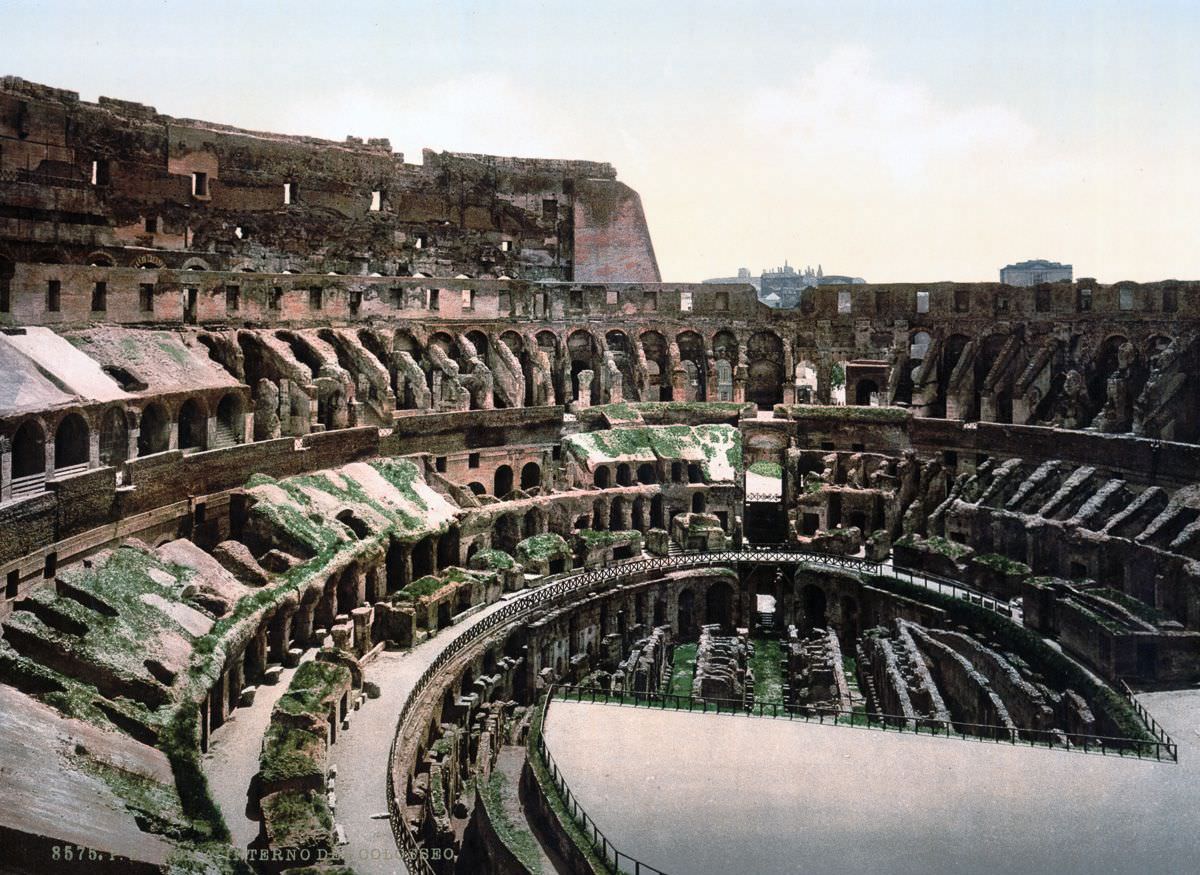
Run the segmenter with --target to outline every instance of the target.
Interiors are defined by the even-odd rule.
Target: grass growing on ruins
[[[301,663],[291,680],[288,689],[278,701],[275,707],[278,712],[294,715],[313,714],[324,717],[324,704],[343,686],[350,687],[350,670],[342,665],[317,659]]]
[[[853,405],[806,405],[802,404],[788,405],[779,404],[774,407],[774,418],[783,419],[816,419],[886,423],[905,423],[911,415],[907,409],[895,407],[877,407]]]
[[[321,762],[324,757],[324,742],[319,736],[304,730],[291,728],[272,721],[267,730],[260,759],[260,770],[263,781],[272,782],[309,778],[319,781],[324,777]]]
[[[668,691],[671,695],[687,697],[692,696],[692,687],[696,666],[698,645],[694,643],[676,645],[673,652],[672,661],[672,669]]]
[[[531,875],[542,873],[540,849],[534,836],[524,824],[514,823],[505,806],[506,801],[510,803],[516,801],[516,788],[511,786],[505,775],[498,770],[493,770],[487,782],[479,784],[480,797],[483,801],[493,828],[499,838]]]
[[[764,461],[760,461],[752,464],[747,470],[752,473],[765,477],[777,479],[781,479],[783,475],[783,471],[782,466],[774,462]]]
[[[752,642],[754,647],[754,653],[750,660],[750,666],[754,673],[754,697],[756,703],[774,703],[783,701],[783,681],[781,665],[782,654],[779,641],[773,638],[754,638]]]

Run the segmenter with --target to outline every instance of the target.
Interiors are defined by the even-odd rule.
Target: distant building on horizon
[[[760,276],[752,276],[747,268],[740,268],[737,277],[706,279],[704,283],[713,284],[749,283],[755,287],[760,301],[774,308],[790,309],[799,306],[803,289],[820,286],[856,284],[862,284],[866,282],[863,278],[840,275],[825,275],[820,264],[815,270],[809,266],[800,271],[785,262],[784,266],[773,269],[764,269]]]
[[[1005,266],[1000,269],[1000,282],[1012,286],[1032,286],[1044,283],[1069,282],[1073,280],[1073,265],[1063,264],[1042,259],[1035,259]]]

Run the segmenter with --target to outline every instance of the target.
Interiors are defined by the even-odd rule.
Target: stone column
[[[89,459],[88,468],[96,468],[100,466],[100,433],[98,429],[93,429],[89,431]]]
[[[579,407],[586,408],[590,406],[591,385],[594,378],[594,372],[590,370],[581,370],[578,376],[579,388],[578,396],[576,400]]]
[[[350,612],[354,630],[354,653],[360,657],[366,654],[373,646],[371,634],[371,622],[373,614],[373,608],[364,606],[355,608]]]
[[[292,620],[292,640],[302,647],[309,647],[312,642],[314,616],[316,601],[308,601],[300,604]]]
[[[279,608],[271,622],[270,651],[270,661],[282,663],[290,644],[293,619],[297,612],[298,608],[294,606],[285,604]]]

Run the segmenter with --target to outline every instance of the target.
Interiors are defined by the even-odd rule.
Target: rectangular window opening
[[[351,291],[349,295],[349,308],[351,315],[357,315],[361,306],[363,294],[362,291]]]
[[[480,467],[480,453],[470,453],[468,456],[468,468],[475,469]]]
[[[61,282],[58,280],[49,280],[47,286],[47,310],[50,312],[59,312],[61,307]]]
[[[1035,290],[1035,308],[1037,312],[1048,312],[1051,308],[1052,302],[1050,289],[1046,288],[1039,288]]]
[[[1134,304],[1134,293],[1132,288],[1121,288],[1119,291],[1119,309],[1122,311],[1132,311]]]
[[[295,200],[297,193],[296,185],[292,182],[285,182],[284,184],[283,201],[284,205],[291,205]]]
[[[614,289],[606,289],[606,305],[615,305],[619,304],[619,292]]]
[[[139,284],[139,307],[142,312],[153,312],[153,307],[154,293],[155,285],[150,283]]]
[[[730,306],[729,295],[728,291],[720,291],[715,294],[715,309],[719,311],[728,311]]]
[[[107,295],[107,286],[106,282],[96,282],[93,288],[91,304],[91,310],[94,312],[102,312],[106,311]]]
[[[192,172],[192,194],[196,197],[208,197],[208,175],[204,172]]]
[[[309,290],[309,308],[312,310],[321,310],[323,307],[323,290],[319,287],[311,287]]]
[[[920,291],[916,293],[916,312],[920,314],[924,314],[929,312],[930,301],[929,298],[929,292],[925,291]]]
[[[557,221],[558,215],[558,201],[555,199],[543,199],[542,204],[542,216],[544,221]]]
[[[144,224],[145,232],[149,234],[156,234],[158,231],[158,222],[157,217],[147,217]]]
[[[852,312],[852,300],[850,291],[838,291],[837,305],[839,314],[848,314]]]
[[[8,599],[15,599],[19,593],[20,573],[18,569],[13,569],[8,572],[6,581],[5,596]]]
[[[692,310],[693,302],[693,293],[690,291],[680,291],[680,310],[684,312],[689,312]]]
[[[428,289],[428,297],[426,309],[433,311],[440,310],[440,290],[436,288]]]
[[[644,292],[643,303],[643,309],[647,311],[657,311],[658,307],[658,297],[657,292],[653,291]]]
[[[281,310],[283,291],[282,287],[275,286],[277,287],[272,287],[269,302],[269,309],[277,312]]]
[[[1078,290],[1077,301],[1077,310],[1080,312],[1086,312],[1091,310],[1092,306],[1092,290],[1087,288],[1082,288]]]
[[[382,193],[379,189],[371,192],[371,199],[369,211],[376,212],[381,211],[382,207]]]
[[[240,308],[240,287],[235,285],[230,285],[226,287],[226,312],[237,312]]]
[[[474,309],[475,303],[475,291],[471,289],[463,289],[461,292],[461,309],[464,311],[470,311]]]

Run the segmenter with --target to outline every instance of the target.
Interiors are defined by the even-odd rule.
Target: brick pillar
[[[12,499],[12,452],[11,441],[6,437],[0,436],[0,502],[6,502]]]
[[[363,606],[352,609],[351,614],[354,631],[354,653],[360,657],[366,654],[373,647],[371,632],[371,623],[373,615],[373,608]]]

